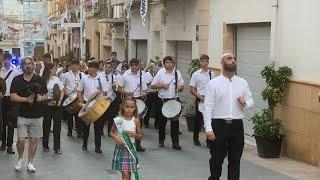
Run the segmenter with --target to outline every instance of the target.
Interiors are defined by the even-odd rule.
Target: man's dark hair
[[[117,54],[117,52],[113,51],[112,53],[111,51],[111,55],[115,54],[116,56]]]
[[[45,53],[47,54],[44,54],[43,58],[44,58],[47,59],[45,58],[51,59],[51,55],[49,53]]]
[[[208,61],[209,61],[209,56],[204,54],[205,55],[202,55],[200,56],[200,60],[204,59]]]
[[[173,58],[171,56],[167,56],[163,58],[163,65],[166,61],[170,61],[174,62]]]
[[[106,60],[105,65],[112,65],[111,61],[107,61]]]
[[[99,69],[99,63],[97,62],[90,62],[88,65],[89,68],[94,68]]]
[[[7,59],[11,60],[12,59],[12,55],[10,53],[6,52],[4,54],[4,60],[8,60]]]
[[[136,58],[132,58],[130,61],[129,65],[130,64],[131,67],[134,63],[135,64],[139,65],[140,61]]]
[[[77,60],[72,60],[70,65],[78,65],[79,67],[79,61]]]

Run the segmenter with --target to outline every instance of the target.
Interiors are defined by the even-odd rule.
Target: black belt
[[[212,119],[213,121],[218,122],[223,122],[225,124],[230,124],[242,121],[242,119],[227,119],[229,120],[225,119]]]

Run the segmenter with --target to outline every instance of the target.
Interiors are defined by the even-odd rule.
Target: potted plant
[[[254,135],[256,141],[258,153],[260,157],[267,158],[276,158],[280,156],[282,141],[285,136],[282,131],[282,127],[281,122],[279,118],[275,117],[274,110],[278,103],[282,103],[284,99],[284,92],[288,84],[289,79],[292,75],[292,70],[286,66],[280,67],[277,71],[273,65],[270,66],[265,66],[261,73],[262,77],[266,79],[267,86],[262,93],[263,100],[268,102],[268,109],[263,109],[261,113],[256,113],[251,119],[253,123]]]
[[[186,111],[184,115],[186,119],[188,131],[192,131],[191,132],[194,130],[194,126],[195,110],[195,106],[192,105],[190,106],[186,109]]]
[[[200,60],[198,59],[193,59],[190,64],[190,66],[188,70],[188,72],[190,75],[191,77],[193,73],[201,68],[200,64]]]

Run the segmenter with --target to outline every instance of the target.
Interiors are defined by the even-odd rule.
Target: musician
[[[173,58],[170,56],[166,56],[163,60],[164,68],[160,69],[154,78],[151,84],[151,88],[155,89],[159,89],[158,96],[160,99],[158,108],[160,117],[159,120],[159,147],[164,147],[165,133],[166,126],[167,122],[167,118],[164,117],[161,111],[163,104],[168,101],[176,98],[179,102],[178,92],[182,92],[184,88],[184,81],[180,72],[175,68],[175,64]],[[183,148],[179,144],[179,121],[178,120],[174,121],[171,121],[171,138],[173,143],[172,148],[177,150],[181,150]]]
[[[195,106],[196,114],[194,120],[194,130],[193,137],[194,145],[197,146],[201,146],[201,144],[199,140],[199,133],[201,129],[201,126],[203,122],[203,116],[198,107],[199,103],[204,101],[205,91],[207,83],[213,78],[213,74],[210,69],[209,71],[208,69],[209,61],[209,57],[206,55],[202,55],[200,58],[200,65],[201,69],[198,70],[193,73],[190,82],[190,93],[196,97]]]
[[[17,76],[13,79],[10,91],[10,99],[16,103],[20,103],[17,124],[17,131],[18,137],[17,146],[19,158],[15,166],[15,170],[21,171],[23,166],[22,160],[25,144],[25,138],[29,138],[29,146],[27,172],[37,172],[33,164],[33,160],[36,152],[37,142],[37,138],[42,137],[43,132],[42,132],[43,110],[43,102],[47,100],[47,88],[41,77],[35,75],[34,70],[35,67],[33,58],[28,57],[21,60],[21,65],[23,74]]]
[[[85,61],[83,60],[82,59],[79,63],[79,69],[81,73],[88,74],[88,69]]]
[[[122,65],[123,65],[117,58],[117,52],[113,51],[112,53],[111,51],[111,61],[112,67],[114,70],[116,75],[121,72]]]
[[[116,84],[117,84],[116,77],[113,73],[113,69],[112,66],[111,61],[107,61],[105,64],[105,71],[99,74],[99,75],[101,78],[102,82],[108,84],[109,90],[108,88],[108,93],[110,93],[112,92],[116,94],[116,98],[110,105],[105,114],[105,119],[107,124],[108,136],[111,128],[113,124],[113,118],[118,114],[120,107],[121,99],[120,95],[118,95]]]
[[[3,130],[1,140],[2,140],[2,144],[0,148],[1,151],[5,151],[7,148],[7,153],[10,154],[15,154],[12,147],[13,143],[14,129],[16,126],[18,109],[18,105],[10,100],[10,91],[11,85],[13,78],[21,73],[11,65],[11,61],[12,57],[10,53],[5,53],[4,56],[3,66],[0,71],[0,78],[4,79],[4,80],[6,84],[6,90],[4,94],[4,96],[2,100],[3,124]]]
[[[99,68],[99,64],[96,62],[90,62],[88,68],[88,76],[85,77],[81,80],[79,85],[77,89],[78,93],[78,97],[79,101],[83,104],[97,97],[98,96],[106,95],[108,90],[108,86],[106,83],[102,83],[102,81],[98,75],[97,72]],[[98,153],[102,153],[101,146],[101,138],[103,127],[103,118],[100,117],[97,121],[94,122],[95,145],[95,152]],[[84,123],[83,130],[83,143],[82,150],[87,151],[87,143],[89,135],[90,127],[90,125],[85,125]],[[84,109],[88,109],[87,105],[85,105]]]
[[[205,109],[203,116],[204,116],[204,124],[208,140],[210,140],[210,151],[211,157],[209,161],[211,174],[209,180],[219,179],[221,175],[223,161],[228,154],[228,179],[237,180],[240,178],[240,160],[242,155],[244,144],[244,132],[242,120],[244,116],[244,108],[249,108],[253,107],[253,100],[247,81],[235,75],[236,68],[237,64],[235,56],[233,53],[225,53],[221,59],[221,63],[223,70],[221,75],[212,79],[208,84],[206,88],[204,101]]]
[[[156,89],[152,89],[151,86],[152,81],[157,72],[156,73],[156,68],[157,68],[154,63],[151,62],[147,68],[146,70],[147,72],[145,73],[147,86],[148,86],[147,95],[146,106],[147,104],[148,109],[147,113],[144,119],[144,126],[147,128],[149,128],[150,113],[151,113],[153,107],[156,111],[155,112],[155,121],[154,125],[157,130],[158,128],[158,120],[159,116],[157,108],[158,102],[158,90]]]
[[[2,106],[3,108],[2,103],[3,99],[6,89],[6,84],[4,79],[2,78],[0,78],[0,135],[2,135],[3,125],[3,117]],[[3,53],[0,49],[0,69],[2,69],[3,65]]]
[[[35,63],[35,74],[39,76],[43,76],[42,75],[44,68],[44,63],[42,61],[38,60],[36,60]]]
[[[132,96],[136,99],[141,99],[143,100],[146,96],[147,85],[146,84],[144,72],[142,72],[139,68],[139,60],[135,58],[134,58],[130,60],[130,69],[126,71],[125,72],[118,81],[118,92],[119,92],[124,96]],[[136,139],[136,147],[137,151],[142,152],[146,151],[145,150],[141,145],[141,140]]]
[[[79,61],[75,60],[74,59],[71,63],[71,70],[64,74],[63,75],[61,79],[65,89],[64,90],[66,96],[68,96],[72,93],[76,92],[77,90],[78,85],[81,79],[85,77],[86,75],[82,72],[79,71]],[[67,136],[72,136],[72,132],[74,124],[73,119],[75,119],[75,125],[77,133],[77,137],[80,138],[82,138],[82,125],[81,121],[82,121],[78,116],[78,112],[72,114],[69,112],[70,113],[66,113],[67,117],[66,116],[67,120],[68,131]]]
[[[60,145],[61,122],[62,120],[62,109],[61,105],[64,95],[64,88],[63,84],[60,80],[56,75],[57,69],[56,65],[52,63],[47,63],[43,74],[43,79],[47,86],[48,92],[48,98],[49,102],[46,104],[43,123],[43,137],[42,141],[43,151],[45,152],[49,152],[50,150],[48,145],[50,129],[51,127],[51,122],[53,119],[53,125],[54,147],[54,152],[57,154],[61,154]],[[60,90],[59,94],[56,94],[54,85],[58,85],[58,90]],[[54,96],[59,96],[57,97]]]

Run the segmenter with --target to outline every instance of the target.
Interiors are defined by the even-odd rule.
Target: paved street
[[[74,137],[70,138],[66,136],[66,125],[63,123],[62,138],[62,155],[57,155],[52,152],[46,153],[42,152],[39,143],[38,150],[34,164],[37,169],[37,173],[33,174],[28,174],[25,169],[22,173],[15,172],[13,168],[18,155],[8,155],[2,152],[0,154],[0,180],[90,180],[113,180],[120,179],[120,175],[111,170],[111,163],[114,147],[114,143],[108,137],[103,137],[103,154],[96,154],[94,151],[94,145],[93,136],[89,138],[88,152],[81,151],[81,140]],[[192,133],[186,131],[186,127],[181,124],[181,129],[183,134],[181,137],[183,150],[178,152],[171,149],[170,137],[166,139],[165,149],[161,149],[157,148],[157,133],[152,129],[145,129],[143,145],[147,148],[146,152],[140,155],[140,162],[142,179],[165,180],[202,180],[207,179],[209,172],[208,160],[209,156],[209,151],[204,147],[199,148],[192,145]],[[290,180],[291,178],[260,166],[251,163],[242,159],[241,174],[241,179],[254,180]],[[223,171],[226,176],[226,165]],[[222,179],[227,179],[224,175]],[[90,130],[92,135],[93,129]]]

